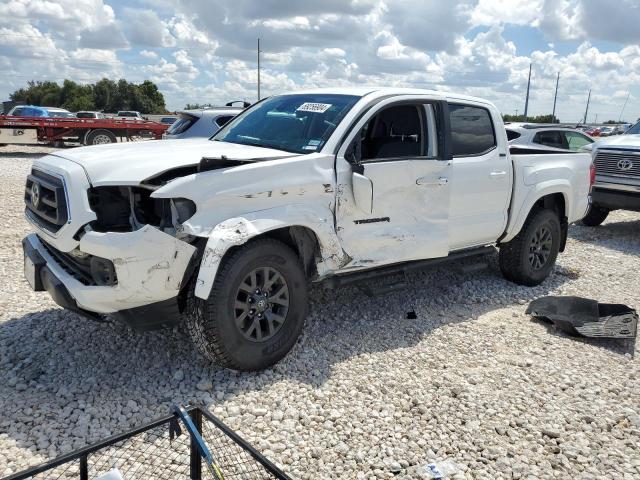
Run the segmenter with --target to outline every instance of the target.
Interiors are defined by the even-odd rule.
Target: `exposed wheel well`
[[[566,244],[568,232],[568,221],[566,213],[566,204],[564,196],[562,193],[556,193],[547,195],[539,199],[534,205],[529,214],[529,216],[542,209],[548,209],[556,212],[560,221],[561,231],[560,252],[564,251]]]
[[[269,237],[283,242],[294,250],[303,263],[305,274],[308,278],[314,277],[316,273],[316,257],[320,256],[318,239],[314,231],[306,227],[300,226],[291,226],[269,231],[255,238]]]

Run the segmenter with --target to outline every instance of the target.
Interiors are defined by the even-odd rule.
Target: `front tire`
[[[587,214],[581,221],[582,225],[593,227],[601,225],[607,217],[610,212],[608,209],[600,207],[593,205],[591,205]]]
[[[237,248],[226,257],[221,264],[208,299],[202,300],[191,295],[188,302],[186,316],[186,329],[194,344],[205,357],[224,367],[242,371],[252,371],[264,369],[273,365],[286,355],[298,339],[308,312],[307,282],[299,258],[288,246],[274,239],[258,239]]]
[[[557,214],[554,210],[542,209],[530,214],[518,235],[508,242],[500,246],[499,259],[500,268],[505,278],[515,283],[528,286],[534,286],[543,282],[549,275],[555,264],[559,250],[561,239],[561,225]]]

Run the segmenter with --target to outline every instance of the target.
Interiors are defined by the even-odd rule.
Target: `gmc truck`
[[[589,154],[559,153],[510,156],[501,115],[493,104],[477,98],[424,90],[376,88],[312,90],[272,96],[248,108],[208,140],[154,142],[97,146],[56,152],[35,161],[25,187],[26,216],[37,232],[23,239],[25,276],[35,291],[47,291],[60,306],[99,320],[112,314],[139,330],[181,323],[203,355],[226,367],[239,370],[261,370],[283,358],[296,342],[307,316],[311,281],[334,286],[499,249],[499,266],[505,278],[522,285],[537,285],[546,279],[565,245],[568,225],[586,215],[594,172]]]
[[[588,226],[597,226],[604,222],[610,211],[620,209],[640,212],[640,121],[622,135],[605,138],[593,144],[592,150],[596,172],[596,179],[592,194],[593,202],[582,223]]]

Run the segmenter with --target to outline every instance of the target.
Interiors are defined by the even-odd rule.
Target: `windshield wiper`
[[[276,144],[273,144],[261,142],[237,141],[232,141],[224,139],[213,139],[213,141],[218,141],[235,144],[251,146],[262,148],[266,148],[278,150],[290,153],[302,153],[297,150],[287,149],[280,146]]]

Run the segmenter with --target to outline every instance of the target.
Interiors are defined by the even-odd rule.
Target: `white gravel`
[[[20,240],[29,230],[22,213],[23,183],[32,159],[48,148],[0,148],[0,274],[0,477],[167,413],[171,403],[205,402],[212,411],[295,478],[418,478],[418,467],[433,461],[451,459],[460,471],[454,478],[608,478],[623,479],[640,478],[640,367],[622,344],[572,339],[523,314],[529,300],[551,293],[580,295],[640,307],[640,214],[616,211],[601,228],[571,227],[567,251],[561,255],[556,273],[539,288],[518,287],[502,279],[493,260],[487,268],[477,270],[467,262],[412,276],[408,290],[371,299],[353,287],[335,292],[313,289],[312,313],[299,344],[287,358],[271,370],[255,374],[240,374],[215,368],[202,360],[179,330],[136,334],[119,325],[95,323],[60,309],[44,294],[31,292],[23,278]],[[414,308],[418,319],[404,318]]]

